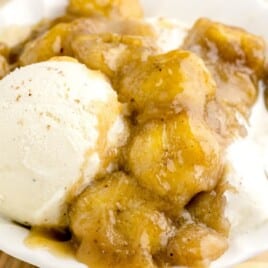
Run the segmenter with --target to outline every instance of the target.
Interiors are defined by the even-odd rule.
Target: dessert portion
[[[20,66],[0,81],[0,132],[4,138],[0,143],[5,149],[0,157],[0,194],[7,195],[6,203],[0,203],[0,212],[19,222],[41,228],[68,228],[72,235],[71,243],[78,259],[91,267],[167,267],[174,266],[201,267],[220,257],[228,247],[228,238],[231,224],[225,214],[226,202],[225,193],[239,191],[225,180],[230,163],[225,159],[228,148],[237,139],[246,135],[246,122],[258,94],[258,83],[264,79],[266,50],[264,40],[243,30],[203,19],[198,20],[189,31],[173,22],[162,19],[145,21],[142,17],[141,8],[137,1],[112,0],[108,1],[80,0],[70,0],[65,16],[38,24],[25,42],[9,49],[9,54],[1,53],[8,67],[6,72]],[[35,193],[37,202],[28,199],[31,191]],[[25,202],[22,210],[19,199]],[[21,186],[18,190],[13,183]],[[37,178],[35,185],[32,180]]]
[[[106,78],[99,72],[90,70],[76,61],[63,58],[26,66],[15,70],[0,81],[0,129],[1,133],[0,148],[0,193],[1,197],[0,212],[12,219],[26,225],[42,225],[59,227],[67,226],[67,204],[89,184],[96,176],[107,170],[112,171],[118,152],[117,148],[123,144],[127,130],[121,114],[121,105],[117,99],[117,95]]]

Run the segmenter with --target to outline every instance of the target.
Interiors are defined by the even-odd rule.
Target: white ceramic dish
[[[176,18],[190,26],[198,17],[205,16],[226,23],[243,27],[252,32],[263,36],[268,40],[268,0],[192,0],[141,0],[146,16],[163,16],[171,18]],[[83,268],[85,266],[72,259],[55,257],[47,251],[43,249],[38,249],[34,250],[26,247],[23,242],[28,233],[27,230],[4,219],[0,218],[0,249],[13,256],[43,268]],[[1,5],[2,0],[0,0],[0,33],[2,28],[14,24],[22,25],[34,23],[43,17],[54,16],[62,12],[68,0],[10,0],[8,3]],[[230,248],[224,256],[213,264],[212,267],[230,267],[234,264],[263,251],[268,250],[268,240],[263,239],[268,237],[268,217],[266,218],[260,218],[259,223],[231,237]],[[265,143],[268,144],[268,126],[268,115],[263,116],[263,106],[260,99],[259,105],[255,107],[251,118],[252,123],[252,127],[251,135],[261,144]],[[251,151],[250,146],[245,143],[243,149],[247,153],[252,156],[239,163],[241,166],[254,163],[255,158],[259,157],[264,163],[268,163],[268,156],[267,152]],[[268,200],[268,187],[267,189],[267,202]],[[257,173],[258,165],[255,169]],[[236,228],[240,229],[240,224]]]

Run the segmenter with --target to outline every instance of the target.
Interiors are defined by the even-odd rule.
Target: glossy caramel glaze
[[[33,227],[30,231],[30,235],[26,238],[25,243],[28,247],[36,249],[37,248],[42,248],[47,250],[53,254],[59,257],[64,258],[73,258],[75,254],[72,243],[70,234],[67,233],[69,232],[64,232],[61,230],[55,230],[36,227]]]

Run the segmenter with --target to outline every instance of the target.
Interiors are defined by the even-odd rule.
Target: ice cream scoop
[[[30,65],[16,70],[0,81],[0,214],[26,225],[65,226],[67,202],[84,189],[101,170],[106,169],[111,170],[112,160],[118,146],[123,145],[126,129],[121,114],[121,106],[117,99],[117,95],[104,75],[96,71],[92,71],[76,61],[64,58]]]

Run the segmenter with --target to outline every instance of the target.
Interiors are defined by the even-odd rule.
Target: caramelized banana
[[[82,34],[80,35],[91,34],[112,34],[112,33],[124,35],[129,35],[149,37],[155,37],[155,32],[153,28],[147,23],[137,19],[119,19],[121,18],[111,20],[103,17],[99,18],[91,17],[93,18],[78,18],[71,22],[71,30],[73,35],[77,35]]]
[[[201,18],[197,21],[189,33],[184,43],[183,47],[195,52],[196,53],[212,63],[218,64],[221,61],[227,62],[233,65],[238,69],[242,70],[247,68],[250,73],[258,77],[262,77],[264,70],[265,48],[265,44],[263,39],[247,32],[242,29],[210,21],[210,20]]]
[[[198,267],[209,264],[212,261],[220,257],[224,253],[228,246],[228,243],[226,238],[215,231],[204,226],[205,225],[191,224],[187,224],[178,229],[177,234],[170,241],[167,248],[167,254],[169,262],[173,265],[184,265],[188,267]]]
[[[146,202],[148,203],[143,203],[138,206],[124,211],[118,215],[119,226],[118,227],[121,233],[126,237],[130,244],[135,248],[140,248],[146,251],[151,254],[155,254],[159,251],[166,247],[168,240],[175,230],[172,226],[171,221],[166,218],[165,214],[160,212],[156,210],[154,204],[150,204],[150,202]]]
[[[149,55],[152,49],[157,50],[153,48],[154,38],[154,32],[150,26],[137,20],[124,20],[120,19],[111,21],[104,18],[100,19],[92,18],[80,18],[66,23],[59,23],[49,29],[49,22],[42,27],[42,23],[38,29],[42,34],[32,34],[34,38],[27,43],[23,51],[15,54],[21,53],[19,61],[21,65],[26,65],[40,61],[44,61],[56,56],[73,56],[73,48],[75,51],[75,55],[83,62],[87,63],[89,67],[101,70],[108,74],[109,66],[105,67],[105,62],[100,59],[107,57],[108,62],[113,61],[113,58],[119,57],[125,58],[129,57],[129,61],[133,60],[136,54]],[[126,46],[127,54],[123,54],[122,46]],[[42,33],[42,28],[47,29]],[[112,66],[117,64],[112,62]],[[106,55],[108,56],[101,56],[101,54]],[[141,58],[141,56],[137,57],[135,58]]]
[[[137,250],[134,255],[128,254],[130,255],[120,255],[115,250],[113,253],[105,251],[100,247],[98,245],[98,240],[93,241],[89,241],[84,239],[77,250],[76,255],[77,259],[93,268],[105,268],[109,267],[118,268],[126,268],[124,267],[133,268],[158,268],[154,261],[152,257],[148,252],[141,250]]]
[[[220,134],[224,136],[239,129],[240,124],[236,114],[240,112],[246,119],[249,115],[249,109],[254,103],[256,99],[258,90],[258,81],[263,77],[264,73],[265,45],[264,40],[241,29],[213,22],[207,19],[199,19],[190,31],[184,42],[183,49],[191,50],[202,58],[215,79],[218,89],[216,92],[217,101],[223,105],[228,122],[223,123],[228,127],[225,127],[226,131]],[[218,112],[211,108],[209,114]],[[221,117],[219,115],[215,117]]]
[[[165,121],[152,121],[140,127],[138,131],[131,140],[127,150],[127,162],[129,170],[134,174],[140,184],[156,193],[162,197],[171,201],[178,209],[182,209],[194,195],[202,191],[212,190],[217,183],[222,170],[221,150],[215,137],[211,131],[205,124],[200,121],[190,117],[185,113],[181,113]]]
[[[67,10],[70,13],[80,16],[94,16],[99,15],[112,18],[119,17],[130,18],[128,17],[134,18],[138,18],[142,17],[143,13],[140,5],[138,0],[70,0]]]
[[[170,220],[162,213],[157,210],[155,204],[156,200],[146,198],[146,190],[142,190],[133,179],[122,173],[115,173],[101,181],[96,182],[92,185],[83,193],[78,198],[71,207],[70,216],[71,229],[78,240],[80,245],[79,251],[82,256],[86,254],[89,261],[93,265],[94,261],[99,262],[102,258],[106,259],[103,265],[113,263],[114,267],[123,267],[133,259],[133,266],[127,267],[154,267],[149,265],[150,261],[153,263],[151,256],[165,247],[169,239],[173,233],[173,228]],[[93,247],[89,253],[86,247]],[[146,262],[148,265],[140,266]]]
[[[89,68],[101,71],[109,77],[114,78],[121,66],[130,62],[137,59],[144,58],[149,54],[153,54],[156,50],[154,47],[150,46],[146,39],[138,37],[132,36],[124,36],[116,34],[108,34],[96,35],[90,34],[92,35],[85,35],[79,36],[73,41],[72,46],[73,52],[75,57],[80,61],[88,66]]]
[[[209,227],[226,236],[227,237],[229,233],[230,225],[229,221],[225,216],[226,199],[224,195],[226,188],[226,186],[220,183],[213,191],[209,192],[205,192],[201,193],[194,197],[194,198],[187,206],[188,211],[191,213],[193,219],[198,222],[202,223]]]
[[[106,228],[114,225],[114,213],[118,210],[128,208],[130,202],[136,203],[139,196],[136,183],[124,174],[122,173],[116,173],[100,181],[97,181],[83,192],[73,204],[70,211],[71,227],[78,239],[88,236],[92,233],[99,233],[98,228]],[[105,230],[101,233],[105,236]],[[102,222],[102,224],[98,224],[98,222]],[[113,230],[113,227],[109,228]]]
[[[53,27],[47,32],[40,36],[36,39],[28,43],[25,47],[19,60],[19,65],[26,65],[38,62],[47,60],[55,56],[61,56],[66,55],[71,56],[71,54],[68,42],[66,41],[70,32],[70,28],[69,24],[65,23],[60,23]]]
[[[129,103],[132,109],[142,116],[143,120],[163,116],[163,114],[177,114],[183,110],[188,111],[197,116],[204,116],[205,107],[207,102],[214,97],[216,89],[215,83],[201,59],[190,52],[177,50],[164,54],[149,57],[147,61],[139,61],[124,67],[118,77],[119,80],[117,86],[120,101]]]

